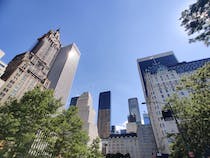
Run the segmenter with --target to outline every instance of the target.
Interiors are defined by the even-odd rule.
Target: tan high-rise
[[[76,106],[78,109],[78,113],[83,123],[83,130],[86,131],[89,137],[89,144],[91,144],[93,140],[97,138],[98,136],[98,132],[97,127],[95,123],[95,118],[96,114],[94,109],[93,106],[93,101],[90,93],[89,92],[85,92],[80,96],[78,97],[77,101]]]

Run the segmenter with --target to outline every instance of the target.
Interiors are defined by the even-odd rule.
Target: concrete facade
[[[107,140],[108,145],[107,146],[107,153],[113,154],[120,153],[125,155],[125,154],[129,153],[131,157],[132,158],[140,158],[139,145],[139,143],[138,138],[136,133],[131,133],[129,134],[111,134],[109,138]]]
[[[139,147],[140,157],[138,158],[151,158],[153,154],[154,155],[155,155],[157,151],[157,148],[153,132],[151,125],[144,125],[138,124],[137,133],[139,143]]]
[[[162,118],[162,109],[167,103],[167,98],[176,93],[181,97],[187,96],[189,95],[188,91],[176,91],[176,87],[182,77],[191,74],[200,67],[204,65],[205,63],[210,61],[210,58],[191,62],[185,62],[179,63],[175,56],[174,56],[173,52],[166,52],[168,53],[163,53],[148,57],[137,60],[139,73],[146,102],[149,115],[157,146],[158,152],[166,154],[170,154],[169,146],[171,142],[171,139],[168,139],[167,136],[168,133],[179,133],[175,122],[173,119],[169,121],[164,121]]]
[[[126,132],[129,133],[137,133],[137,123],[135,122],[128,122],[126,125]]]
[[[98,132],[97,127],[95,122],[96,114],[96,113],[93,107],[93,101],[90,93],[88,92],[84,92],[77,100],[76,106],[78,109],[78,114],[82,120],[83,122],[83,130],[88,133],[89,139],[89,143],[87,144],[91,144],[93,140],[97,138],[98,136]]]
[[[6,64],[2,61],[0,60],[0,78],[4,73],[6,69],[7,65],[8,64]],[[0,48],[0,59],[5,55],[5,54]],[[0,88],[5,82],[5,81],[1,79],[0,80]]]
[[[51,82],[49,86],[49,88],[54,89],[55,96],[58,100],[59,99],[61,98],[61,102],[64,104],[66,104],[70,91],[73,81],[77,68],[79,61],[80,57],[80,53],[78,48],[77,48],[76,44],[71,44],[69,45],[61,48],[52,66],[48,75],[48,77]]]
[[[5,82],[0,89],[0,103],[3,103],[9,99],[12,98],[20,99],[24,94],[26,92],[33,89],[34,87],[39,86],[45,89],[50,88],[50,87],[51,83],[54,83],[54,77],[59,80],[53,85],[55,86],[51,86],[55,90],[55,98],[62,98],[63,105],[66,103],[69,92],[76,69],[80,55],[78,50],[75,44],[65,47],[61,48],[60,38],[60,34],[59,30],[54,31],[50,31],[39,38],[37,43],[31,51],[25,52],[14,57],[7,67],[4,74],[0,78]],[[62,69],[59,75],[55,73],[53,78],[51,74],[55,71],[54,65],[56,65],[58,61],[62,61]]]
[[[7,65],[8,64],[6,64],[2,61],[0,60],[0,78],[2,76],[6,69]],[[0,59],[5,55],[5,54],[0,48]]]

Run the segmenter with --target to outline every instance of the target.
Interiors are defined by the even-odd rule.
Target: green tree
[[[197,2],[189,6],[189,9],[187,9],[182,12],[180,20],[181,20],[181,25],[184,26],[185,29],[188,33],[188,35],[194,35],[192,34],[196,35],[188,41],[190,42],[203,41],[207,46],[210,45],[210,1],[208,0],[197,0]]]
[[[39,129],[45,130],[48,119],[51,118],[51,115],[54,114],[59,107],[62,106],[59,100],[54,99],[53,95],[53,91],[49,90],[44,90],[43,92],[40,88],[36,88],[33,90],[28,92],[19,100],[12,100],[6,103],[0,107],[0,139],[2,143],[3,141],[3,146],[0,150],[0,157],[11,158],[15,157],[16,158],[22,158],[26,156],[29,150],[37,132]]]
[[[177,116],[180,121],[179,125],[182,135],[178,134],[175,138],[175,142],[172,146],[172,157],[185,157],[188,151],[194,151],[196,158],[202,157],[210,148],[210,98],[210,63],[208,63],[200,69],[195,73],[189,77],[183,79],[177,90],[186,90],[190,91],[189,97],[182,98],[175,96],[169,100],[169,101],[173,107],[173,111]]]
[[[45,151],[50,153],[54,156],[52,157],[65,158],[70,158],[68,157],[75,158],[83,158],[87,157],[88,153],[87,146],[88,137],[86,133],[82,130],[82,122],[78,115],[78,111],[76,107],[75,106],[71,106],[68,110],[63,112],[62,114],[58,115],[55,117],[51,118],[50,124],[51,128],[50,133],[46,134],[49,135],[53,134],[55,136],[53,137],[48,137],[47,142],[48,142],[48,146]]]
[[[103,157],[100,150],[99,151],[100,146],[99,148],[100,139],[98,138],[96,138],[96,140],[95,138],[89,148],[89,156],[87,157],[92,158],[102,158]]]

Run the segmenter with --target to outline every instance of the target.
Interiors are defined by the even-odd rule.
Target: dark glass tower
[[[98,127],[98,133],[100,138],[104,139],[109,137],[110,133],[110,129],[111,113],[111,92],[109,91],[105,91],[107,92],[101,92],[99,96],[99,100],[98,117],[97,125]]]
[[[70,106],[76,106],[77,104],[78,98],[80,97],[72,97],[70,102]]]

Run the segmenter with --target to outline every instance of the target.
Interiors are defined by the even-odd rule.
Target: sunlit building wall
[[[210,58],[189,62],[185,62],[179,63],[175,56],[174,56],[173,52],[167,52],[140,59],[137,60],[137,63],[141,81],[149,115],[155,138],[158,149],[158,151],[162,153],[168,154],[170,153],[169,146],[172,140],[167,138],[167,133],[177,133],[178,131],[175,121],[173,119],[169,121],[164,121],[162,118],[162,109],[166,104],[167,98],[171,96],[175,93],[182,97],[190,95],[188,91],[176,91],[176,87],[180,81],[182,77],[192,74],[196,70],[205,64],[205,63],[210,61]]]
[[[97,138],[98,136],[98,132],[97,127],[95,121],[96,117],[96,113],[93,107],[93,102],[91,94],[88,92],[84,92],[83,94],[79,96],[76,102],[76,106],[78,109],[78,114],[81,119],[83,123],[82,129],[88,134],[89,138],[89,143],[87,144],[91,144],[93,140]],[[74,106],[73,104],[72,106]]]

